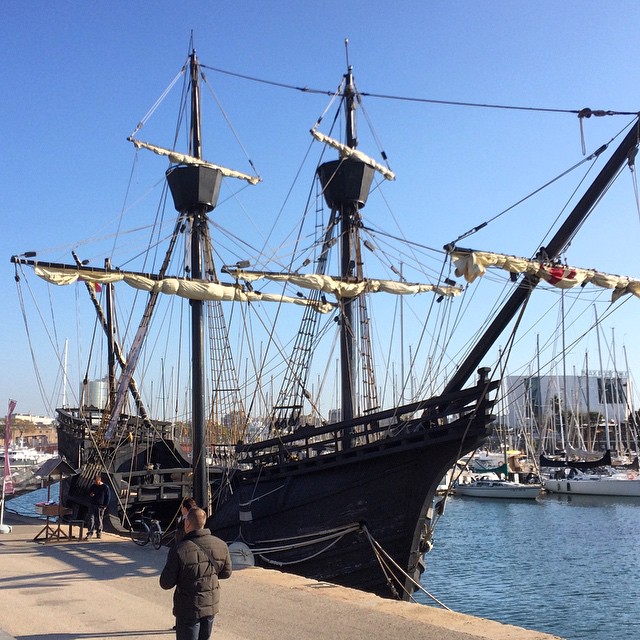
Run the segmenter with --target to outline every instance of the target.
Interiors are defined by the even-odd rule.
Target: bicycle
[[[147,507],[143,507],[135,513],[135,518],[131,524],[130,535],[134,543],[140,546],[144,546],[150,542],[155,549],[160,549],[163,542],[163,532],[159,521],[153,518],[153,512],[144,513]]]

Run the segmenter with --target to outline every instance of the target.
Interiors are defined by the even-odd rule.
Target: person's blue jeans
[[[98,534],[101,534],[103,527],[103,522],[104,514],[107,508],[96,505],[91,505],[90,508],[88,535],[93,534],[96,530]]]
[[[214,620],[214,616],[207,616],[195,621],[185,620],[178,618],[176,620],[176,640],[209,640],[212,632]]]

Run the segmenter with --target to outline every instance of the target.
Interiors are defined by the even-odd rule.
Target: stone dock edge
[[[12,531],[0,534],[0,588],[3,594],[0,610],[0,640],[123,640],[173,639],[172,592],[159,589],[158,578],[168,550],[137,546],[126,538],[105,533],[100,540],[81,540],[77,537],[67,541],[41,543],[33,540],[45,526],[45,521],[24,518],[5,512],[5,523]],[[380,640],[389,638],[408,640],[559,640],[559,637],[425,605],[388,600],[366,593],[273,570],[246,568],[235,572],[229,580],[221,581],[221,610],[215,620],[213,640]]]

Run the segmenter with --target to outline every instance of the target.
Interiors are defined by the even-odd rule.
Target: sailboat
[[[541,494],[541,485],[537,483],[535,484],[527,484],[505,479],[493,479],[486,477],[480,477],[467,484],[459,484],[456,488],[456,494],[469,497],[504,499],[535,499]]]
[[[609,467],[603,469],[599,472],[589,472],[576,469],[567,469],[567,474],[558,474],[543,481],[544,489],[551,493],[578,495],[593,495],[615,497],[631,497],[640,498],[640,475],[635,471],[617,471]]]
[[[463,496],[483,498],[518,499],[535,499],[541,494],[542,486],[533,472],[523,473],[519,461],[524,455],[518,450],[509,449],[506,439],[503,443],[503,451],[494,453],[488,452],[480,452],[477,459],[473,457],[465,462],[466,466],[473,473],[460,477],[455,485],[455,494]],[[525,482],[519,481],[522,475],[526,478]]]
[[[123,526],[140,505],[149,506],[168,525],[182,497],[189,494],[209,511],[208,528],[229,543],[236,559],[372,592],[382,596],[409,599],[416,589],[442,506],[435,498],[439,481],[458,459],[481,447],[491,432],[495,395],[500,381],[481,362],[541,279],[539,273],[525,272],[505,306],[439,391],[408,402],[380,406],[372,359],[370,319],[366,305],[367,295],[432,293],[445,303],[460,293],[460,287],[442,278],[431,284],[366,276],[363,253],[372,249],[363,238],[363,210],[375,180],[393,180],[392,170],[357,148],[356,111],[362,100],[349,65],[337,93],[344,119],[344,142],[320,131],[319,122],[312,130],[313,138],[339,157],[319,163],[316,173],[329,216],[319,225],[313,256],[287,269],[252,269],[245,259],[217,268],[209,215],[217,205],[222,181],[239,180],[251,186],[261,179],[203,159],[200,98],[202,68],[194,50],[184,67],[186,106],[190,114],[188,148],[185,152],[130,137],[135,147],[168,158],[167,183],[178,214],[157,271],[114,266],[109,258],[103,267],[88,266],[75,254],[73,264],[45,262],[28,253],[12,256],[20,279],[28,266],[49,283],[85,286],[109,346],[106,403],[98,407],[85,389],[76,406],[58,409],[59,451],[79,472],[63,496],[67,505],[81,511],[85,503],[84,492],[96,472],[105,474],[114,489],[110,515]],[[136,377],[161,298],[188,302],[191,329],[189,413],[177,420],[153,418]],[[223,305],[270,305],[280,315],[286,307],[302,313],[300,328],[294,333],[292,354],[284,357],[280,391],[259,395],[258,385],[272,378],[246,375],[247,384],[241,386]],[[317,335],[327,327],[317,320],[328,315],[337,331],[339,406],[324,420],[309,418],[308,407],[314,403],[309,356],[318,355]],[[544,249],[545,261],[555,261],[637,142],[637,122],[568,218]],[[114,322],[116,285],[130,285],[144,300],[142,319],[127,351],[121,342],[119,325]],[[245,353],[246,360],[273,367],[271,356],[261,351]],[[472,262],[471,252],[448,246],[449,253]],[[176,264],[179,242],[188,261],[179,271]],[[259,331],[245,315],[241,323],[248,334]],[[216,345],[215,365],[205,355],[205,346]],[[185,426],[192,432],[187,447],[183,438]],[[208,384],[204,370],[211,369],[214,381]],[[241,388],[255,388],[253,394],[241,395]],[[338,248],[338,262],[329,257]]]

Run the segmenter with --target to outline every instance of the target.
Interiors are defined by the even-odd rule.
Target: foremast
[[[203,247],[208,237],[208,213],[215,208],[223,175],[218,169],[199,164],[176,165],[169,169],[166,175],[176,208],[186,219],[190,227],[190,275],[192,279],[201,279],[203,275]],[[191,307],[191,340],[192,378],[191,382],[193,495],[196,503],[207,509],[209,504],[209,491],[205,449],[205,427],[204,344],[204,302],[193,298],[190,303]],[[199,65],[195,50],[190,55],[191,113],[189,151],[192,158],[202,160],[199,77]]]

